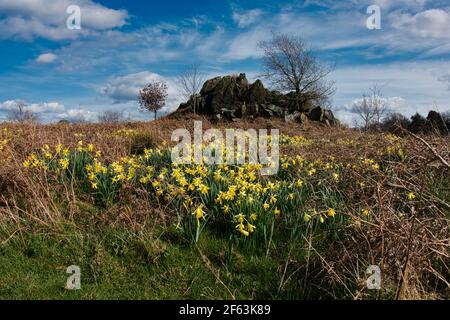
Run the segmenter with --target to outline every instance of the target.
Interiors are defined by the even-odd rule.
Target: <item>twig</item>
[[[408,131],[409,134],[416,139],[420,141],[436,156],[446,167],[450,169],[450,165],[435,149],[426,141],[420,137],[411,132]]]

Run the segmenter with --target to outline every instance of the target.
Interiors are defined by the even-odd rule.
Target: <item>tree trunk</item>
[[[156,121],[157,114],[157,110],[154,110],[154,121]]]

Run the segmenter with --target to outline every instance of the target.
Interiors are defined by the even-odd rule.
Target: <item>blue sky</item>
[[[117,110],[134,119],[150,119],[151,115],[138,112],[136,98],[139,88],[154,79],[164,79],[169,85],[169,100],[164,112],[175,109],[181,101],[175,77],[192,63],[197,63],[208,77],[245,72],[251,80],[256,79],[261,69],[261,53],[257,47],[258,42],[270,37],[272,31],[302,36],[320,59],[337,67],[330,77],[336,81],[337,91],[333,99],[333,109],[342,120],[351,123],[354,116],[350,111],[351,104],[374,84],[380,85],[393,110],[409,115],[418,112],[425,114],[432,108],[444,112],[450,109],[450,1],[410,0],[364,0],[336,1],[332,0],[282,1],[247,0],[233,1],[203,0],[192,1],[176,0],[155,1],[57,0],[0,0],[0,121],[6,119],[8,110],[14,107],[17,101],[23,101],[46,122],[80,118],[95,121],[99,112],[106,110]],[[366,28],[367,8],[374,3],[381,8],[382,30],[370,30]],[[81,30],[68,30],[66,8],[75,4],[81,8]]]

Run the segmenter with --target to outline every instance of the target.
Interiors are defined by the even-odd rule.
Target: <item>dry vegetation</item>
[[[60,125],[0,125],[0,201],[1,247],[28,234],[43,232],[50,234],[64,233],[64,225],[107,225],[114,228],[124,227],[137,233],[147,230],[165,230],[177,224],[177,211],[164,194],[159,198],[148,188],[125,182],[121,184],[115,199],[107,205],[97,205],[93,191],[82,192],[76,181],[61,182],[51,171],[27,169],[24,164],[31,154],[38,153],[47,144],[51,149],[60,144],[64,147],[75,149],[82,140],[84,146],[93,145],[93,149],[102,151],[97,157],[106,166],[122,158],[143,155],[146,149],[164,148],[173,130],[185,127],[192,130],[194,119],[203,119],[203,127],[279,128],[284,135],[294,137],[282,144],[283,168],[274,181],[302,179],[309,191],[302,201],[301,212],[302,230],[296,237],[275,237],[272,244],[253,243],[255,255],[262,255],[256,247],[264,246],[263,255],[271,256],[278,266],[276,270],[278,293],[289,292],[283,296],[274,291],[270,297],[308,297],[357,299],[372,298],[405,299],[449,299],[450,278],[449,261],[450,178],[448,165],[450,145],[448,138],[433,136],[423,137],[427,144],[407,134],[401,137],[380,133],[365,133],[343,128],[330,129],[317,125],[288,125],[278,120],[261,120],[245,122],[213,124],[200,117],[188,119],[164,119],[151,123]],[[213,255],[204,254],[198,249],[200,258],[215,275],[216,281],[227,288],[223,298],[240,296],[229,277],[232,267],[228,267],[226,250]],[[365,273],[368,265],[379,265],[383,272],[383,289],[377,293],[366,290]],[[279,226],[274,230],[281,233],[291,229],[284,226],[283,214],[291,218],[291,213],[281,210]],[[236,232],[238,252],[242,238],[248,238]],[[303,158],[301,167],[292,161]],[[235,252],[237,261],[243,257]],[[207,212],[218,208],[204,208]],[[210,232],[215,230],[214,220]]]

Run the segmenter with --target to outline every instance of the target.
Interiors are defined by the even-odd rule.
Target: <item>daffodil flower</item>
[[[335,217],[336,215],[336,213],[334,209],[329,209],[327,213],[329,217]]]
[[[203,210],[203,205],[200,205],[195,211],[194,213],[196,217],[197,220],[199,220],[203,218],[204,219],[205,215],[204,217],[205,212]]]
[[[416,195],[412,192],[408,193],[407,197],[409,201],[412,201],[416,199]]]

